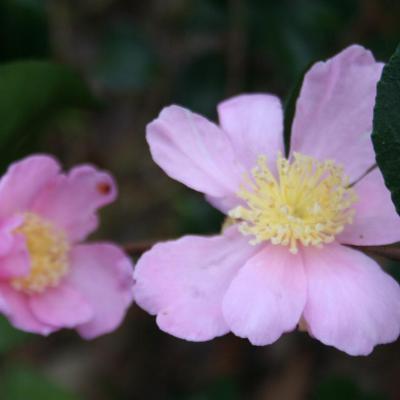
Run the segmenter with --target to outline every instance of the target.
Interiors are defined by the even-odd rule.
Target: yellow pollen
[[[31,266],[29,274],[22,277],[15,278],[10,282],[14,288],[29,294],[41,293],[47,288],[57,286],[68,271],[68,257],[69,245],[66,236],[63,231],[59,230],[49,221],[33,213],[24,213],[24,223],[14,232],[24,235],[29,253]]]
[[[258,157],[256,166],[251,172],[251,177],[246,175],[237,195],[247,204],[236,207],[229,212],[229,216],[239,221],[239,229],[242,234],[253,236],[250,243],[254,245],[269,240],[272,244],[289,246],[290,252],[297,253],[299,244],[320,247],[324,244],[332,242],[337,234],[341,232],[346,224],[352,223],[354,211],[351,207],[357,199],[356,195],[353,189],[349,187],[349,180],[344,174],[342,167],[329,160],[320,162],[313,158],[299,153],[295,153],[291,162],[279,154],[277,160],[277,179],[268,167],[266,157],[262,155]]]

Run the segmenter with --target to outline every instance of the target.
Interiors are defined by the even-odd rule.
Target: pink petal
[[[297,103],[292,135],[291,152],[298,152],[321,159],[332,159],[345,166],[345,171],[352,181],[360,177],[370,167],[375,163],[375,156],[370,138],[377,83],[384,65],[375,61],[371,53],[360,46],[354,44],[327,61],[316,63],[305,76],[299,99]]]
[[[23,222],[23,216],[18,214],[9,217],[0,222],[0,257],[5,255],[11,251],[14,246],[15,231]]]
[[[37,198],[33,206],[34,211],[51,220],[67,232],[71,241],[81,241],[98,226],[96,213],[97,209],[115,200],[117,191],[115,183],[110,174],[100,171],[93,167],[88,165],[84,165],[73,168],[68,175],[59,175],[54,181],[52,185],[46,188]]]
[[[12,246],[7,255],[0,257],[0,278],[1,280],[24,276],[28,274],[30,269],[30,258],[28,250],[26,246],[25,240],[22,235],[14,235]]]
[[[381,245],[388,244],[400,241],[400,218],[395,209],[391,199],[390,193],[385,186],[381,172],[376,168],[354,186],[358,196],[358,200],[354,207],[356,211],[353,224],[346,226],[342,234],[338,235],[337,240],[342,243],[357,245]]]
[[[311,334],[325,344],[333,346],[351,355],[368,355],[376,344],[387,343],[396,340],[400,332],[400,287],[390,276],[383,271],[376,262],[362,253],[344,246],[333,244],[320,249],[312,248],[305,248],[304,253],[306,272],[308,280],[308,300],[303,314]]]
[[[253,345],[266,345],[274,342],[285,332],[293,330],[297,325],[304,308],[306,297],[306,282],[301,255],[292,255],[286,247],[270,245],[264,247],[261,251],[249,260],[239,272],[228,289],[223,302],[223,310],[226,321],[233,333],[240,337],[248,338]]]
[[[59,328],[71,328],[88,321],[93,317],[93,309],[82,294],[78,291],[64,283],[60,283],[57,287],[47,289],[42,293],[30,296],[29,304],[33,313],[37,319],[43,323]]]
[[[233,228],[229,229],[222,235],[210,237],[186,236],[180,239],[163,243],[159,243],[141,257],[137,264],[134,275],[136,281],[135,290],[135,299],[139,306],[152,314],[157,314],[157,323],[162,330],[180,338],[195,341],[205,341],[227,333],[229,329],[222,315],[222,299],[231,281],[239,269],[256,249],[248,244],[247,240]]]
[[[8,217],[14,213],[26,211],[31,205],[38,193],[49,184],[58,173],[60,168],[57,162],[51,157],[44,155],[34,155],[26,158],[11,165],[0,181],[0,218]]]
[[[133,267],[130,261],[120,248],[111,244],[99,243],[97,244],[79,245],[74,247],[71,253],[71,270],[66,280],[69,284],[81,293],[89,303],[94,312],[93,316],[88,322],[84,323],[78,327],[78,331],[82,337],[89,339],[113,331],[119,326],[123,319],[128,308],[132,302],[133,298]]]
[[[240,95],[227,100],[219,104],[218,109],[220,124],[231,140],[238,157],[249,171],[256,166],[257,158],[261,154],[266,155],[274,164],[278,151],[284,153],[283,138],[283,116],[282,107],[280,101],[277,97],[266,94],[253,94],[251,95]]]
[[[46,336],[57,329],[56,327],[43,323],[36,318],[29,306],[29,296],[21,292],[15,290],[5,283],[0,283],[0,294],[5,303],[7,308],[6,313],[7,318],[8,318],[13,326],[21,330],[29,332],[41,334]]]
[[[234,197],[242,178],[242,170],[237,160],[229,138],[221,129],[203,117],[178,106],[171,106],[163,109],[158,118],[147,126],[147,138],[154,161],[171,177],[196,190],[211,196],[222,197]]]

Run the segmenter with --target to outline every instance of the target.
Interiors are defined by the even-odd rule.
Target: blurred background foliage
[[[197,194],[168,178],[152,163],[144,138],[145,126],[166,104],[177,103],[216,119],[215,105],[222,99],[241,92],[270,92],[286,98],[303,70],[310,62],[328,57],[351,43],[359,43],[371,49],[379,59],[386,61],[395,48],[400,37],[400,2],[395,0],[148,0],[144,2],[132,0],[1,0],[0,7],[0,167],[3,171],[12,160],[35,151],[55,153],[66,167],[89,161],[116,174],[120,188],[119,200],[103,212],[103,227],[96,237],[112,239],[120,244],[176,237],[185,233],[210,233],[219,231],[222,217]],[[378,347],[369,358],[353,358],[320,344],[302,333],[287,335],[272,346],[257,348],[231,335],[206,343],[194,344],[178,340],[158,331],[152,317],[133,306],[123,325],[116,333],[85,343],[75,333],[65,331],[43,338],[15,331],[4,319],[0,320],[0,399],[10,400],[85,399],[170,399],[175,400],[280,399],[365,400],[400,399],[400,343]]]

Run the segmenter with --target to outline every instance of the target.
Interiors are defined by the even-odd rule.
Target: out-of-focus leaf
[[[335,378],[330,378],[320,383],[311,399],[316,400],[385,400],[387,399],[385,397],[377,394],[366,393],[360,389],[356,383],[347,378],[333,377]]]
[[[8,60],[32,57],[46,57],[49,53],[49,30],[45,4],[45,0],[2,0],[0,3],[0,60]]]
[[[23,61],[0,65],[0,152],[1,158],[0,167],[2,168],[15,158],[24,155],[24,153],[32,151],[31,146],[36,140],[44,124],[60,112],[70,108],[86,108],[95,106],[96,102],[89,89],[77,74],[65,66],[48,62],[36,61]]]
[[[139,90],[147,87],[151,82],[157,64],[155,55],[148,41],[131,26],[123,24],[108,31],[103,41],[100,57],[96,67],[95,75],[99,82],[107,89],[120,90]]]
[[[377,163],[384,177],[385,183],[391,193],[393,202],[399,215],[400,213],[400,109],[400,44],[384,68],[381,79],[378,83],[376,101],[374,112],[372,140],[376,154]]]
[[[227,14],[228,3],[214,0],[194,0],[186,3],[189,12],[185,20],[185,27],[187,32],[219,32],[227,29],[228,19],[226,14]]]
[[[4,317],[0,316],[0,353],[5,353],[11,350],[15,347],[29,339],[31,335],[13,328],[9,323]]]
[[[221,228],[223,222],[224,216],[207,202],[201,194],[191,192],[185,193],[175,199],[174,205],[177,214],[178,228],[178,233],[185,234],[188,232],[195,234],[206,234],[212,232],[218,232]]]
[[[312,64],[311,62],[304,70],[296,84],[291,91],[287,99],[285,104],[284,121],[284,140],[285,154],[287,158],[290,151],[290,145],[291,133],[293,121],[295,114],[296,108],[296,104],[302,85],[305,75],[311,66]]]
[[[216,104],[223,99],[226,85],[226,74],[224,60],[219,54],[213,53],[209,53],[195,59],[195,60],[187,65],[179,75],[179,80],[176,85],[173,101],[201,114],[212,117],[216,114]]]
[[[239,391],[237,387],[232,379],[220,379],[215,382],[204,390],[189,396],[185,396],[182,400],[235,400],[240,398]]]
[[[37,370],[27,366],[21,365],[12,365],[7,367],[4,373],[0,378],[1,383],[0,388],[0,398],[10,400],[78,400],[78,397],[70,393],[65,389],[50,381],[47,377],[40,374]]]

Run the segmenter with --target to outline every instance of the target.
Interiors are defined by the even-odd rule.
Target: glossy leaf
[[[394,204],[398,213],[400,214],[400,131],[400,45],[384,68],[381,79],[378,84],[376,102],[374,112],[372,139],[376,154],[377,163],[384,177],[386,185],[391,193]]]

